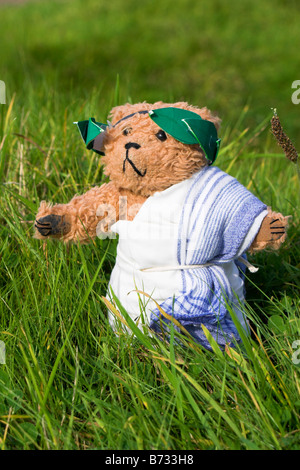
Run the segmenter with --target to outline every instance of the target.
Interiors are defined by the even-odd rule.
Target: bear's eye
[[[132,129],[130,128],[125,128],[123,131],[123,135],[127,136],[128,135],[131,133]]]
[[[160,129],[156,134],[155,134],[158,139],[163,142],[164,141],[167,139],[167,136],[165,132],[164,131]]]

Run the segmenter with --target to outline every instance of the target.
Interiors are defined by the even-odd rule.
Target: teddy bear
[[[117,106],[112,109],[107,124],[96,122],[94,118],[76,123],[86,146],[99,154],[108,182],[92,188],[82,195],[76,195],[66,204],[52,204],[41,201],[35,223],[35,237],[43,240],[49,237],[67,242],[87,243],[96,238],[118,237],[116,262],[110,277],[106,296],[114,303],[116,297],[139,328],[146,326],[151,334],[159,334],[173,322],[207,349],[211,349],[207,336],[207,329],[220,347],[233,346],[241,340],[238,325],[249,335],[249,326],[243,308],[245,297],[245,268],[255,270],[247,261],[247,252],[253,253],[269,248],[277,250],[286,239],[288,217],[273,211],[233,177],[220,170],[215,164],[220,144],[218,135],[221,119],[205,107],[192,106],[185,102],[165,103],[160,101],[152,104],[146,102]],[[116,332],[118,319],[109,311],[109,323]]]

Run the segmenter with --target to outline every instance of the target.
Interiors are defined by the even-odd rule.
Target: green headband
[[[180,142],[191,145],[199,145],[203,151],[207,159],[213,164],[217,156],[220,145],[221,139],[218,138],[216,129],[213,123],[203,119],[196,113],[179,108],[171,107],[154,109],[147,112],[143,111],[137,113],[149,114],[149,116],[160,128]],[[93,150],[98,153],[103,155],[102,148],[103,137],[108,125],[96,122],[94,118],[91,118],[87,121],[81,121],[76,123],[87,148]],[[121,121],[134,115],[135,113],[121,119],[116,125]]]
[[[207,159],[212,163],[215,161],[219,148],[221,140],[218,138],[216,128],[212,122],[202,119],[201,116],[193,112],[179,108],[171,107],[161,108],[149,111],[150,118],[162,129],[177,140],[185,144],[193,145],[198,144],[203,151]]]

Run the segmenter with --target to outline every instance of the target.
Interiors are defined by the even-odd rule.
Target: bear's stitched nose
[[[134,142],[129,142],[125,144],[125,149],[128,150],[131,148],[139,149],[141,146],[138,144]]]
[[[142,177],[146,175],[147,169],[144,170],[144,172],[142,172],[136,167],[134,163],[129,157],[129,149],[132,148],[139,149],[141,146],[138,144],[134,142],[128,142],[125,146],[126,152],[126,156],[123,162],[123,171],[125,174],[126,166],[126,162],[127,160],[137,174]]]

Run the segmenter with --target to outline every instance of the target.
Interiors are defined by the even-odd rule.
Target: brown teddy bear
[[[249,267],[245,253],[258,251],[268,248],[278,249],[286,237],[288,217],[273,212],[234,178],[223,172],[214,165],[220,143],[217,133],[221,120],[206,108],[198,108],[183,102],[168,104],[161,102],[151,104],[145,103],[129,104],[112,108],[109,124],[98,123],[93,119],[77,123],[87,147],[101,153],[105,173],[111,181],[73,198],[69,203],[52,205],[42,201],[36,219],[36,238],[44,239],[50,237],[69,242],[87,243],[96,237],[119,237],[116,263],[111,276],[107,296],[112,300],[117,297],[130,316],[140,326],[146,323],[154,332],[160,332],[163,324],[168,324],[172,316],[203,346],[211,348],[201,325],[207,328],[221,347],[240,340],[236,325],[236,319],[248,334],[248,324],[243,313],[245,264]],[[110,324],[116,329],[115,317],[110,313]]]

